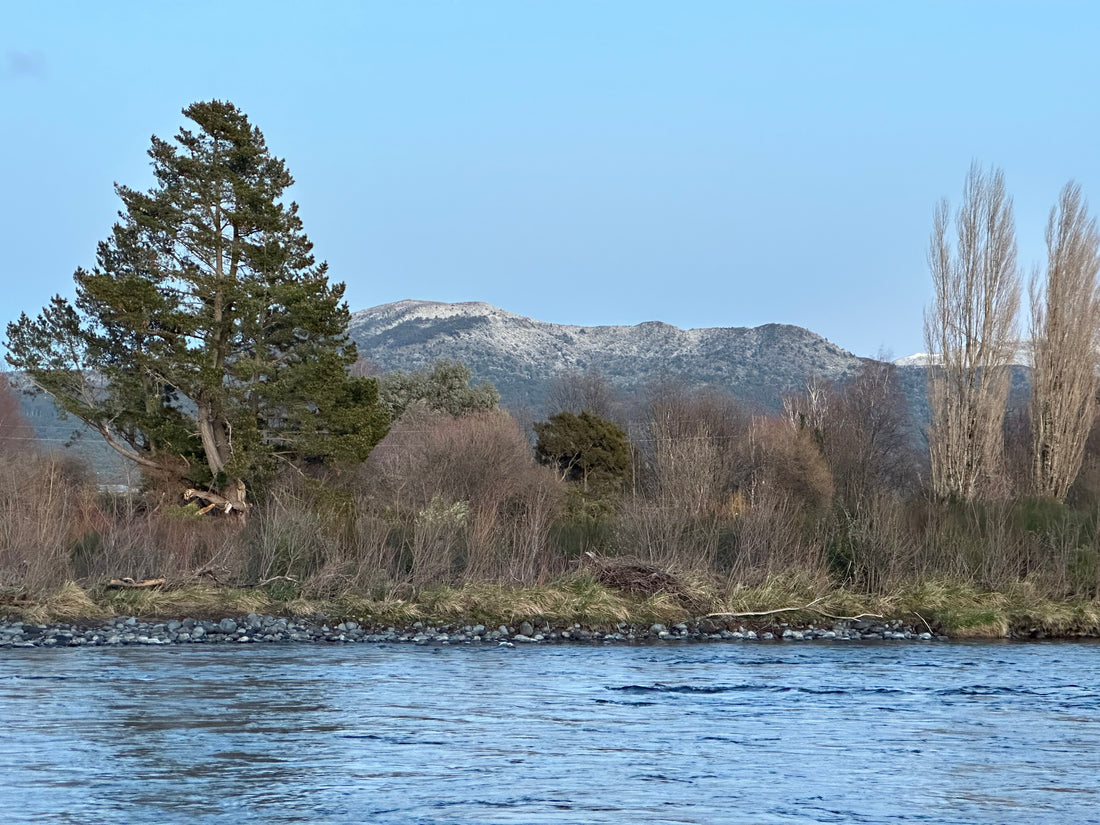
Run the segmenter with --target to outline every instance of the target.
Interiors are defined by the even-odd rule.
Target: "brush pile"
[[[586,552],[586,556],[592,568],[594,576],[599,583],[608,588],[644,597],[652,596],[662,592],[675,597],[685,596],[685,589],[681,582],[672,574],[654,567],[629,560],[605,558],[591,552]]]

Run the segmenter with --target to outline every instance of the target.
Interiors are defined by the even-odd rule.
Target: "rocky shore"
[[[658,624],[639,626],[621,623],[608,631],[574,625],[565,627],[530,621],[490,628],[480,624],[470,625],[417,622],[407,627],[371,627],[349,620],[334,624],[254,614],[241,618],[224,618],[219,621],[191,619],[152,622],[131,617],[115,617],[103,623],[46,625],[0,620],[0,648],[197,644],[341,643],[399,643],[421,645],[464,645],[479,644],[512,647],[525,644],[579,643],[584,644],[620,644],[700,642],[913,640],[918,641],[944,640],[948,637],[904,625],[901,621],[840,621],[828,627],[775,625],[753,629],[716,622],[706,619],[669,626]]]

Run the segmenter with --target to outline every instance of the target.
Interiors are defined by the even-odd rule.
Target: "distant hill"
[[[33,428],[42,448],[46,450],[59,450],[88,462],[94,470],[100,482],[106,484],[137,483],[139,473],[95,432],[75,418],[62,418],[49,395],[32,392],[29,380],[17,373],[0,373],[0,380],[8,380],[19,394],[22,412]]]
[[[836,380],[855,374],[863,360],[803,328],[775,323],[752,328],[681,329],[655,320],[632,326],[580,326],[553,324],[517,315],[485,303],[447,303],[407,300],[355,312],[349,330],[361,353],[384,370],[416,370],[443,358],[468,364],[476,380],[488,380],[498,388],[506,405],[525,404],[540,411],[552,379],[566,372],[598,370],[618,389],[637,389],[652,381],[675,380],[689,386],[707,386],[768,409],[778,409],[784,393],[801,388],[811,375]]]

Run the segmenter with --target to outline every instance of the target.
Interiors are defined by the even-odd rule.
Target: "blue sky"
[[[1046,216],[1064,182],[1073,177],[1100,208],[1100,5],[1088,3],[946,2],[372,2],[256,3],[6,3],[0,42],[0,249],[0,324],[40,309],[55,292],[71,296],[73,269],[91,264],[119,209],[112,183],[150,186],[149,136],[171,137],[184,122],[179,110],[198,99],[229,99],[246,111],[298,180],[289,194],[299,203],[306,230],[355,309],[405,298],[484,301],[542,320],[590,325],[662,320],[682,327],[747,326],[777,322],[802,325],[861,355],[920,351],[922,314],[931,292],[925,253],[934,204],[943,195],[956,202],[970,161],[1002,167],[1016,206],[1021,266],[1041,262]]]

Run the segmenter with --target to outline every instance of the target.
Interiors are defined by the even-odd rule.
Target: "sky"
[[[185,122],[180,110],[196,100],[227,99],[245,111],[297,180],[287,194],[300,205],[303,226],[354,310],[398,300],[481,301],[544,321],[588,325],[662,321],[686,328],[784,323],[804,326],[862,357],[922,351],[922,317],[932,293],[925,254],[935,205],[943,196],[956,205],[971,162],[1002,168],[1015,205],[1021,269],[1043,263],[1045,222],[1061,187],[1072,178],[1100,205],[1100,4],[1081,2],[657,2],[614,0],[283,3],[264,2],[6,3],[0,42],[0,325],[40,310],[54,294],[73,295],[73,270],[93,265],[97,241],[107,238],[120,205],[112,185],[150,188],[149,137],[171,138]]]

